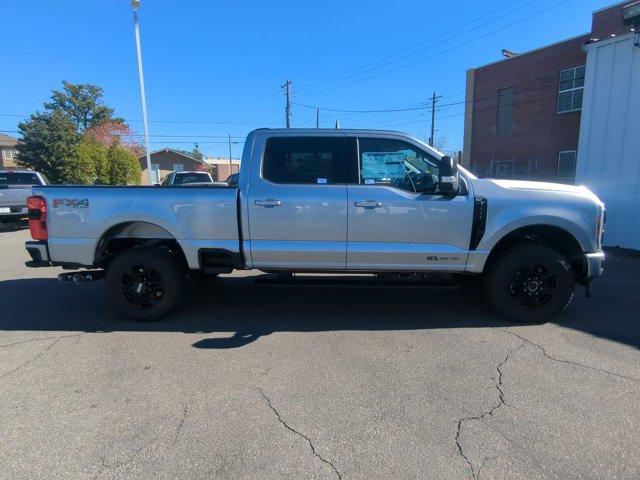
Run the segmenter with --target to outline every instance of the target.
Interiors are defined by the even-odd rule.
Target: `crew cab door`
[[[273,136],[266,139],[263,146],[257,145],[256,151],[263,151],[262,162],[252,162],[247,206],[252,264],[254,268],[273,269],[344,270],[346,262],[347,218],[347,191],[346,180],[348,160],[355,166],[355,139],[347,139],[342,135],[326,137]]]
[[[347,268],[351,270],[394,271],[463,271],[468,255],[473,213],[473,199],[465,192],[454,197],[437,194],[439,159],[417,144],[389,137],[372,138],[358,138],[358,182],[348,186],[349,219],[348,224]]]

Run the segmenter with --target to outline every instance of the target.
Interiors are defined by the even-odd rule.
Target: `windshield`
[[[41,185],[42,183],[40,179],[36,173],[24,172],[2,172],[0,175],[0,185]]]
[[[208,173],[202,172],[203,173],[193,172],[187,173],[177,173],[174,179],[173,184],[178,184],[195,183],[206,182],[210,183],[212,181]]]

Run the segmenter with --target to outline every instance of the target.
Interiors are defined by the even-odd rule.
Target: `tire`
[[[532,243],[523,243],[509,248],[493,259],[485,279],[486,291],[490,305],[497,311],[509,319],[516,322],[541,324],[547,322],[566,309],[573,296],[575,285],[574,275],[570,263],[562,254],[546,246]]]
[[[110,263],[106,273],[106,285],[108,302],[117,312],[126,317],[137,321],[146,322],[159,320],[164,317],[175,308],[182,297],[182,290],[186,276],[185,269],[177,258],[165,250],[157,248],[135,248],[121,253]]]

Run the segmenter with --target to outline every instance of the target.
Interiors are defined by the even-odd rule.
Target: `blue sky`
[[[140,19],[152,149],[169,146],[191,149],[196,140],[205,154],[227,156],[226,134],[234,136],[233,156],[240,156],[242,137],[253,128],[284,126],[284,98],[280,87],[288,77],[293,81],[293,127],[315,126],[315,110],[297,104],[347,110],[378,110],[420,107],[434,91],[444,96],[437,114],[437,129],[448,138],[446,148],[454,151],[462,147],[465,69],[498,60],[501,48],[524,51],[590,31],[591,12],[615,2],[598,0],[459,0],[447,2],[418,0],[402,1],[293,1],[142,0]],[[140,134],[142,129],[131,10],[129,0],[4,0],[0,87],[0,130],[13,135],[21,116],[38,110],[63,79],[103,86],[106,100]],[[426,138],[431,114],[425,110],[366,113],[341,113],[321,110],[321,126],[333,127],[337,116],[342,127],[393,128]]]

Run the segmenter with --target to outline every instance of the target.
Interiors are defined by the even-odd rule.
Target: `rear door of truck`
[[[355,140],[346,138],[342,135],[322,137],[287,136],[280,135],[272,136],[265,135],[258,139],[255,150],[263,153],[261,161],[255,157],[252,161],[248,206],[251,256],[254,268],[275,269],[344,270],[346,262],[347,218],[347,170],[355,158]]]

